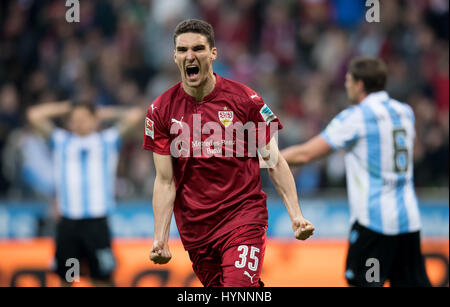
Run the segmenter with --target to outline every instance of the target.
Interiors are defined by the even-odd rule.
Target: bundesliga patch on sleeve
[[[145,134],[153,139],[154,139],[154,123],[150,118],[146,117],[145,132]]]
[[[267,125],[273,120],[277,118],[276,116],[265,103],[261,109],[260,108],[260,113]]]

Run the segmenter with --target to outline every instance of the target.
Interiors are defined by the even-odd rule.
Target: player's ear
[[[357,82],[358,88],[361,93],[366,93],[364,82],[362,80],[358,80]]]
[[[216,60],[217,56],[217,48],[215,47],[213,47],[211,51],[211,61],[212,61]]]
[[[175,64],[176,62],[176,49],[174,49],[174,52],[173,57]]]

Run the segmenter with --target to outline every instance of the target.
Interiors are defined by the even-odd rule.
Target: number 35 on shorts
[[[248,265],[248,269],[252,271],[257,271],[259,261],[257,255],[260,251],[260,249],[256,247],[252,246],[250,248],[250,252],[249,259],[247,259],[248,251],[249,251],[249,247],[245,245],[239,245],[237,249],[240,254],[239,256],[240,260],[235,261],[235,267],[238,268],[243,268],[247,265]]]

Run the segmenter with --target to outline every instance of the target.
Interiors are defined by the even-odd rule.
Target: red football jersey
[[[192,249],[208,243],[239,226],[250,224],[267,226],[268,218],[266,203],[266,195],[261,189],[259,161],[256,148],[266,145],[277,130],[281,130],[282,126],[278,119],[267,106],[259,95],[249,88],[239,83],[221,77],[215,74],[216,82],[214,90],[202,100],[198,102],[184,91],[181,82],[171,88],[156,99],[147,111],[143,148],[164,155],[172,155],[175,185],[177,190],[174,206],[174,215],[181,239],[186,250]]]

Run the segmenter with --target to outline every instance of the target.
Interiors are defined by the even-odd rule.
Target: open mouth
[[[195,65],[190,65],[186,67],[186,72],[188,79],[192,81],[197,79],[197,78],[199,74],[199,67]]]

